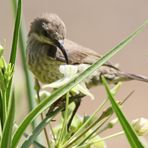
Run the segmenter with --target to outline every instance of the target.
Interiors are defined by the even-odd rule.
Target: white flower
[[[50,94],[48,91],[43,90],[39,92],[40,99],[42,100],[51,95]],[[36,101],[38,97],[37,96],[36,94],[35,97]]]
[[[59,71],[64,75],[64,77],[54,82],[44,86],[44,88],[48,87],[53,88],[58,88],[62,86],[67,84],[71,80],[90,66],[86,65],[88,64],[82,64],[78,65],[62,65],[59,67]],[[85,84],[85,82],[82,82],[80,83],[76,86],[71,89],[71,91],[77,94],[82,93],[85,95],[89,96],[90,97],[92,98],[90,99],[94,99],[94,97],[87,88]]]
[[[148,119],[142,118],[138,118],[140,119],[136,119],[132,121],[132,125],[138,135],[139,136],[143,136],[147,134],[148,132]]]

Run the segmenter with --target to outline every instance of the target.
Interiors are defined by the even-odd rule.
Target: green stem
[[[91,142],[88,143],[79,147],[80,148],[84,148],[88,145],[90,145],[103,141],[116,137],[124,134],[124,131],[122,131],[117,133],[116,133],[105,137],[95,141]]]
[[[87,136],[78,144],[78,146],[82,145],[84,142],[94,135],[94,138],[96,136],[96,131],[98,131],[109,120],[111,116],[110,116],[104,120],[100,125],[96,127],[88,136]],[[95,135],[94,134],[95,134]]]
[[[49,122],[49,127],[51,132],[51,136],[52,136],[54,141],[56,141],[56,137],[51,124]]]
[[[5,123],[7,116],[8,107],[7,103],[7,99],[5,98],[7,98],[6,94],[7,96],[6,91],[2,92],[4,93],[3,96],[3,125]]]
[[[80,139],[83,135],[84,137],[84,133],[85,134],[93,127],[102,120],[102,117],[100,117],[96,120],[82,132],[79,134],[81,135],[79,135],[72,141],[67,145],[66,144],[65,148],[68,148],[73,145],[73,143]]]
[[[92,119],[93,121],[93,119],[96,115],[104,106],[108,101],[108,99],[105,99],[102,103],[97,109],[91,116],[78,130],[69,140],[65,145],[65,146],[69,145],[69,143],[73,142],[73,140],[77,139],[75,137],[79,136],[81,133],[85,128],[85,126],[86,128],[88,124]],[[114,86],[111,90],[114,95],[116,94],[122,83],[119,82],[118,84]]]
[[[0,131],[2,131],[4,125],[4,121],[3,117],[4,115],[3,102],[2,91],[0,89],[0,120],[1,126],[0,127]],[[0,132],[0,136],[2,133],[3,132]]]
[[[57,147],[59,147],[60,148],[60,147],[63,143],[63,141],[65,137],[67,134],[67,126],[68,116],[68,112],[69,98],[69,91],[66,95],[66,105],[64,115],[64,119],[61,131],[59,135],[59,137]]]
[[[79,129],[70,139],[65,145],[64,147],[66,148],[67,147],[72,144],[78,139],[82,132],[88,124],[96,115],[104,106],[108,101],[108,99],[105,99],[103,102],[92,115]],[[76,137],[78,138],[75,138]]]

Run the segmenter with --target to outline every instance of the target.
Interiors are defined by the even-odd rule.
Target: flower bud
[[[4,49],[2,45],[0,43],[0,57],[1,57]]]
[[[139,136],[143,136],[147,134],[148,132],[148,119],[142,118],[138,118],[140,119],[136,119],[132,121],[132,125],[138,135]]]
[[[108,127],[110,128],[113,128],[116,123],[118,123],[118,118],[116,118],[112,120],[108,123]]]

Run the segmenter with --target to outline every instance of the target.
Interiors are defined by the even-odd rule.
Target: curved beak
[[[55,40],[54,42],[56,46],[60,49],[63,54],[65,58],[66,63],[68,64],[69,63],[68,58],[68,56],[64,47],[61,42],[60,44],[60,41],[56,40]]]

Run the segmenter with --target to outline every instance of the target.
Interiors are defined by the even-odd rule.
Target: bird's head
[[[66,28],[64,22],[55,14],[44,14],[44,15],[35,19],[31,24],[30,30],[28,36],[32,36],[37,40],[42,43],[43,43],[55,46],[59,48],[62,52],[64,56],[67,63],[68,63],[68,57],[66,51],[63,46],[65,35],[66,37]]]

